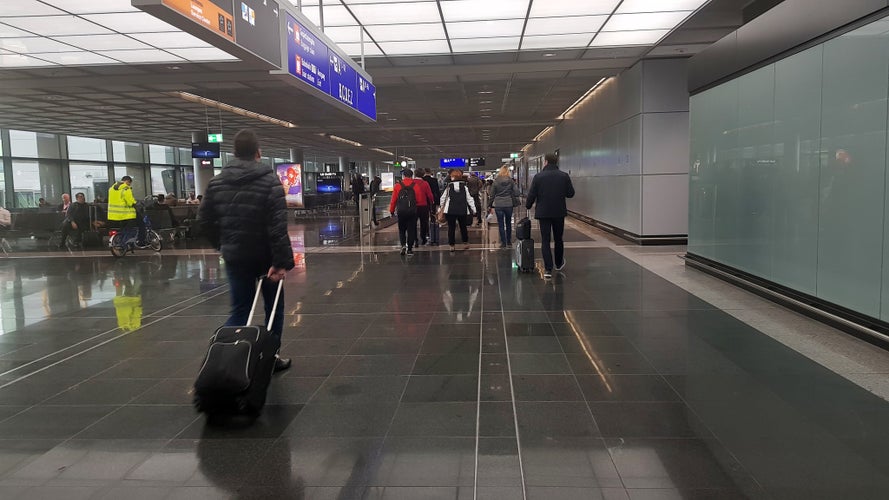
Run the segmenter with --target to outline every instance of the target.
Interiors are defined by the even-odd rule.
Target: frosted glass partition
[[[873,317],[889,319],[889,219],[887,212],[887,103],[889,99],[889,21],[882,19],[691,97],[691,155],[689,205],[689,252],[806,293]]]

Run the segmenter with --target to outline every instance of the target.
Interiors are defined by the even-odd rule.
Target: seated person
[[[38,208],[50,207],[51,205],[42,197],[38,199]]]
[[[165,203],[165,195],[161,194],[157,194],[159,195],[156,195],[157,200],[156,204],[159,205],[164,205]]]
[[[165,198],[165,203],[169,206],[177,206],[178,204],[178,200],[174,194],[172,193],[168,193]]]
[[[75,202],[70,204],[67,210],[67,215],[61,226],[62,237],[59,245],[59,249],[63,249],[68,236],[73,234],[72,240],[79,244],[82,240],[83,232],[90,229],[90,218],[89,207],[86,202],[84,193],[76,193]]]

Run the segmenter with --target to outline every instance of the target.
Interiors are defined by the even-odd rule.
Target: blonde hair
[[[510,175],[508,166],[504,165],[499,169],[497,176],[500,177],[509,177]]]

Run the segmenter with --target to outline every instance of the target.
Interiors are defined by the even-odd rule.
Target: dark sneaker
[[[552,276],[552,271],[550,270],[545,270],[543,274],[544,279],[550,279]]]
[[[407,256],[410,257],[414,255],[413,249],[409,248],[406,253]]]
[[[292,364],[292,360],[289,358],[282,358],[276,355],[274,370],[275,373],[280,372],[286,370],[290,368]]]
[[[563,261],[561,265],[556,266],[555,270],[560,271],[564,269],[566,264],[566,261],[563,257]]]
[[[407,247],[405,246],[403,246],[400,251],[400,255],[406,255],[407,251]]]

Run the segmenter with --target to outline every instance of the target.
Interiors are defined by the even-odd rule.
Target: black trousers
[[[64,246],[66,239],[69,235],[73,235],[72,238],[75,243],[81,244],[83,232],[87,229],[88,221],[85,227],[83,221],[78,225],[77,229],[72,228],[72,221],[64,221],[61,226],[61,241],[60,246]]]
[[[555,251],[555,263],[556,267],[561,266],[564,262],[564,244],[563,239],[565,220],[563,216],[559,218],[544,218],[538,219],[541,235],[541,251],[545,270],[552,271],[554,267],[553,255],[550,246],[551,239],[554,243]]]
[[[476,206],[476,216],[479,226],[482,222],[482,217],[481,202],[480,193],[472,196],[473,199]],[[471,222],[471,216],[470,219]]]
[[[419,236],[420,240],[419,239],[420,244],[424,244],[429,234],[429,218],[430,210],[428,206],[417,206],[417,215],[419,220],[420,228]]]
[[[411,215],[406,215],[398,214],[397,218],[398,222],[399,238],[401,247],[407,246],[411,250],[417,238],[417,214],[415,213]]]
[[[464,243],[468,243],[468,237],[467,220],[470,217],[463,215],[455,215],[447,214],[446,217],[448,225],[448,242],[451,246],[455,245],[455,236],[456,226],[459,224],[463,244]]]

